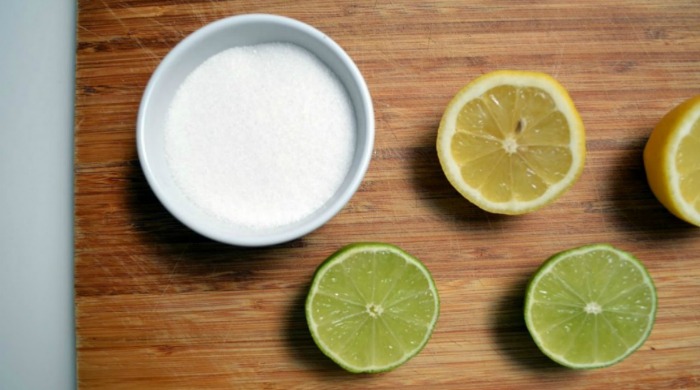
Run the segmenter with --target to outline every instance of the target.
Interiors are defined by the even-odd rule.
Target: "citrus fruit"
[[[678,217],[692,224],[700,226],[700,95],[681,103],[663,117],[653,130],[644,149],[644,164],[648,182],[655,196],[668,210]]]
[[[578,369],[605,367],[623,360],[642,345],[650,333],[654,322],[657,304],[656,292],[651,278],[642,264],[631,254],[606,244],[594,244],[561,252],[548,259],[536,273],[527,288],[524,315],[528,330],[542,352],[561,365]]]
[[[460,90],[449,103],[442,117],[437,136],[437,152],[443,171],[452,185],[467,199],[486,211],[505,214],[523,214],[545,206],[564,193],[579,177],[583,169],[585,158],[585,133],[582,121],[567,91],[552,77],[544,73],[524,71],[496,71],[481,76]]]
[[[305,310],[310,333],[321,351],[342,367],[351,372],[378,372],[387,371],[399,366],[420,352],[431,336],[439,314],[439,301],[437,289],[429,272],[420,261],[396,246],[380,243],[356,243],[344,247],[327,259],[316,272],[307,297]]]

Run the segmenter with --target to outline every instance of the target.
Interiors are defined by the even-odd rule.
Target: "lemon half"
[[[496,71],[481,76],[460,90],[447,106],[439,127],[437,139],[437,151],[443,171],[450,182],[465,198],[486,211],[504,214],[522,214],[536,210],[552,202],[566,191],[580,177],[585,161],[585,133],[583,123],[567,91],[552,77],[544,73],[524,71]]]

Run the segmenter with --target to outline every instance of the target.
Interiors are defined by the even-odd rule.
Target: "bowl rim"
[[[366,83],[358,67],[346,52],[333,40],[315,27],[295,19],[278,15],[254,13],[230,16],[209,23],[191,33],[175,45],[160,62],[150,78],[144,90],[137,115],[136,134],[137,152],[142,170],[150,187],[160,202],[174,217],[188,228],[205,237],[226,244],[245,247],[258,247],[276,245],[302,237],[321,227],[343,209],[357,191],[368,169],[373,150],[375,133],[375,122],[372,99]],[[179,209],[168,193],[158,182],[156,170],[149,161],[146,133],[146,119],[149,105],[154,92],[163,81],[168,69],[190,50],[192,45],[223,29],[228,29],[251,23],[271,24],[300,31],[327,48],[337,57],[346,69],[354,88],[359,91],[359,100],[352,103],[355,108],[357,138],[353,161],[343,184],[329,200],[312,214],[298,221],[275,229],[254,231],[246,235],[236,235],[206,223]],[[358,109],[364,110],[364,119],[358,116]],[[360,136],[364,138],[364,142],[360,143]]]

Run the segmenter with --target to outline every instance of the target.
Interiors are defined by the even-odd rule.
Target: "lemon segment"
[[[682,103],[666,114],[654,128],[648,140],[644,150],[644,164],[648,182],[656,198],[672,213],[678,217],[696,226],[700,226],[700,95]]]
[[[566,90],[552,77],[542,73],[519,71],[497,71],[482,76],[466,86],[450,101],[441,120],[437,140],[437,151],[443,171],[450,182],[465,198],[487,211],[506,214],[521,214],[535,210],[553,201],[574,183],[581,174],[585,159],[585,134],[582,121]]]

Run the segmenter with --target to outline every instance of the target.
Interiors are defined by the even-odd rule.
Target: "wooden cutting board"
[[[439,1],[431,2],[315,0],[299,2],[213,1],[80,0],[78,20],[75,150],[75,284],[78,378],[80,387],[137,389],[290,388],[548,388],[700,388],[700,230],[673,217],[655,200],[646,183],[641,154],[649,132],[664,113],[684,99],[700,93],[700,7],[696,1]],[[242,13],[270,13],[288,16],[315,26],[337,41],[354,59],[366,79],[373,98],[376,117],[376,145],[371,165],[360,189],[339,215],[317,231],[290,243],[264,249],[243,249],[211,242],[187,229],[167,212],[148,187],[138,161],[135,146],[135,125],[139,101],[150,75],[167,52],[188,34],[214,20]],[[509,217],[484,213],[459,196],[442,175],[434,147],[437,127],[444,107],[456,91],[478,75],[497,69],[528,69],[552,73],[570,92],[587,126],[587,164],[582,176],[571,190],[551,206],[525,216]],[[424,261],[434,275],[441,297],[441,316],[432,339],[421,354],[393,372],[379,375],[350,375],[319,353],[308,332],[302,307],[312,274],[322,260],[341,246],[354,241],[382,241],[397,244]],[[523,323],[522,308],[525,283],[542,261],[559,250],[604,241],[634,253],[645,263],[656,283],[659,297],[658,318],[650,338],[635,354],[612,368],[581,372],[560,368],[538,352]]]

